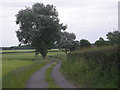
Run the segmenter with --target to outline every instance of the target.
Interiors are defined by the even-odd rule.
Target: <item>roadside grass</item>
[[[54,66],[58,63],[58,61],[54,59],[55,60],[51,66],[46,70],[46,75],[45,80],[48,84],[48,87],[51,88],[59,88],[61,87],[57,85],[54,80],[51,76],[52,71]]]
[[[6,53],[8,54],[3,54],[2,57],[2,87],[5,88],[24,88],[26,83],[26,82],[35,71],[42,67],[49,62],[48,58],[47,56],[46,60],[43,60],[42,56],[40,55],[36,57],[35,58],[34,53],[18,53],[20,54],[16,53]]]
[[[61,71],[65,76],[66,77],[79,87],[82,88],[117,88],[118,86],[118,48],[116,44],[115,46],[111,46],[96,48],[89,48],[85,49],[84,47],[83,51],[81,50],[70,53],[66,56],[57,56],[61,59],[62,59]]]
[[[3,87],[4,88],[25,88],[26,82],[34,72],[45,65],[47,63],[43,60],[40,61],[36,60],[38,61],[34,61],[34,63],[28,66],[21,67],[16,69],[17,70],[14,70],[6,75],[7,76],[3,77],[3,83],[2,81]]]

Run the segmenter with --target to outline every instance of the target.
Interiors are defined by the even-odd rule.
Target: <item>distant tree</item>
[[[91,43],[87,40],[85,39],[81,39],[80,42],[80,47],[83,47],[81,48],[86,47],[90,47]]]
[[[107,38],[109,41],[111,45],[120,43],[120,31],[116,31],[118,30],[112,32],[108,32],[108,34],[106,34]]]
[[[73,33],[66,32],[62,32],[62,35],[60,39],[57,43],[59,48],[64,48],[65,50],[66,55],[68,50],[69,51],[74,42],[75,38],[76,40],[76,35]]]
[[[70,48],[70,51],[75,51],[78,47],[79,49],[80,44],[79,41],[74,41],[71,43],[73,43]]]
[[[19,24],[19,29],[20,30],[16,31],[17,35],[19,41],[24,44],[31,45],[34,47],[35,47],[36,51],[36,55],[40,53],[43,57],[44,58],[45,58],[48,52],[48,48],[52,46],[54,43],[55,42],[60,39],[61,34],[61,30],[65,30],[67,27],[62,24],[59,23],[58,15],[58,11],[57,13],[55,6],[47,4],[48,5],[44,5],[43,3],[36,3],[31,7],[33,8],[29,8],[29,7],[24,10],[20,10],[16,16],[17,20],[16,19],[16,24]]]
[[[99,41],[98,39],[95,43],[96,46],[102,46],[107,45],[108,42],[106,41],[101,37],[100,36]]]

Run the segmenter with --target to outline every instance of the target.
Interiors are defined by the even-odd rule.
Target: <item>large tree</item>
[[[25,9],[20,10],[16,16],[17,20],[16,19],[16,24],[19,24],[19,29],[20,30],[16,31],[18,39],[21,43],[34,46],[36,49],[36,55],[40,53],[43,57],[44,58],[46,57],[48,50],[48,48],[52,46],[54,43],[55,42],[60,38],[61,34],[61,30],[65,30],[66,28],[67,27],[62,24],[64,23],[60,24],[59,21],[58,16],[58,12],[56,10],[55,6],[51,5],[45,5],[41,3],[36,3],[31,7],[33,8],[28,7]]]

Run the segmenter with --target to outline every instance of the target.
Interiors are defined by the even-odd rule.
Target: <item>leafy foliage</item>
[[[74,39],[75,40],[76,39],[76,35],[73,33],[66,32],[62,32],[62,35],[60,39],[57,43],[58,47],[60,48],[64,48],[66,53],[67,53],[68,50],[72,48],[72,47],[75,43]]]
[[[41,53],[43,57],[47,57],[46,56],[48,52],[49,51],[47,51],[49,47],[53,45],[55,41],[56,41],[60,38],[61,34],[61,30],[63,29],[64,31],[66,28],[67,27],[62,25],[64,24],[60,24],[59,21],[58,16],[58,12],[56,10],[55,6],[51,5],[49,5],[49,4],[45,6],[44,4],[40,3],[36,3],[31,7],[33,8],[27,8],[24,10],[20,10],[16,16],[17,20],[16,19],[16,24],[19,24],[20,29],[17,31],[16,31],[18,39],[21,43],[31,45],[35,47],[36,49],[36,56],[39,52]]]
[[[107,38],[109,41],[111,45],[120,43],[120,31],[116,31],[118,30],[112,32],[108,32],[108,34],[106,34]]]
[[[99,41],[98,39],[95,43],[96,46],[102,46],[110,44],[108,43],[110,42],[106,41],[101,37],[100,36]]]
[[[80,44],[79,45],[79,41],[75,40],[77,41],[73,41],[73,45],[71,45],[70,50],[70,51],[74,51],[79,48]]]
[[[81,39],[80,42],[80,47],[90,47],[91,43],[89,41],[85,39]]]
[[[118,86],[118,57],[120,54],[118,51],[118,46],[116,45],[114,46],[97,47],[95,48],[85,48],[81,50],[73,52],[68,54],[66,58],[64,57],[60,57],[64,59],[63,60],[61,68],[63,70],[61,70],[66,77],[71,80],[79,86],[80,86],[81,89],[83,87],[88,88],[117,88]]]

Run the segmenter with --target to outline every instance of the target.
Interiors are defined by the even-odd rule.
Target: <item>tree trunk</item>
[[[35,52],[35,57],[38,57],[36,56],[40,53],[39,52]]]
[[[67,49],[65,49],[65,53],[67,54]]]
[[[46,55],[44,56],[43,54],[42,56],[44,60],[46,59]]]

